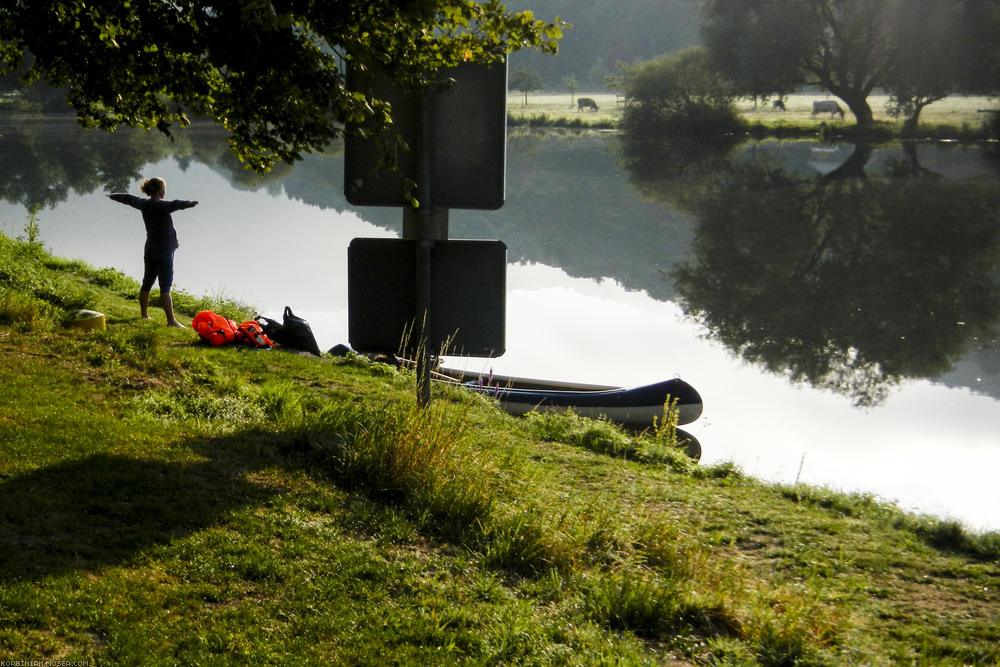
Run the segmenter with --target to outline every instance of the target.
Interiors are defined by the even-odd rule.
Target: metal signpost
[[[487,65],[469,63],[438,72],[442,84],[433,92],[418,94],[401,91],[376,74],[352,72],[352,84],[368,86],[374,96],[390,102],[393,126],[411,150],[396,154],[398,169],[392,170],[380,166],[386,150],[376,140],[351,131],[345,144],[345,193],[350,204],[403,207],[402,239],[354,239],[349,250],[349,341],[358,351],[414,354],[417,361],[417,400],[422,405],[429,404],[432,360],[444,351],[456,355],[498,356],[504,354],[506,247],[499,241],[448,240],[448,208],[496,209],[503,205],[506,149],[506,63]],[[410,193],[419,201],[419,208],[409,204]]]

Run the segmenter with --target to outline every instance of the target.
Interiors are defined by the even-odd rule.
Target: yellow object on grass
[[[104,314],[96,311],[83,309],[85,310],[78,310],[71,314],[67,319],[67,325],[74,328],[78,328],[86,330],[106,330],[106,319]]]

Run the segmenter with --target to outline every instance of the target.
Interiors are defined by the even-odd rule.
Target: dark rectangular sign
[[[431,313],[430,344],[434,355],[500,357],[505,350],[506,245],[499,241],[448,240],[435,241],[431,253]],[[407,338],[416,317],[416,265],[417,241],[400,239],[354,239],[349,246],[348,273],[349,342],[357,351],[414,354],[417,341]]]
[[[419,184],[418,157],[422,111],[425,104],[429,120],[431,202],[421,202],[421,206],[467,209],[498,209],[504,204],[505,185],[507,67],[505,63],[486,64],[468,63],[439,71],[436,76],[445,83],[438,92],[422,96],[404,92],[377,73],[359,73],[355,67],[349,71],[352,89],[361,89],[391,103],[392,130],[399,133],[410,150],[393,150],[399,169],[391,170],[379,165],[387,152],[384,143],[377,138],[360,136],[355,132],[349,132],[345,142],[345,195],[352,205],[408,206],[406,179]]]

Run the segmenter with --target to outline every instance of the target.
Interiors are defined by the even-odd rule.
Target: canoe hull
[[[619,424],[636,428],[646,428],[662,418],[667,401],[677,400],[678,423],[682,425],[695,421],[702,414],[703,404],[700,395],[689,383],[677,378],[636,388],[610,388],[602,387],[579,389],[564,383],[554,384],[552,389],[541,388],[544,383],[540,381],[526,381],[526,385],[533,388],[519,388],[516,382],[506,385],[493,378],[492,386],[482,385],[476,381],[468,382],[464,385],[471,390],[497,398],[505,411],[515,415],[522,415],[533,410],[563,410],[572,409],[575,413],[588,417],[604,417]]]

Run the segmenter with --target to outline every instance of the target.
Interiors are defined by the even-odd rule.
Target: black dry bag
[[[283,323],[263,317],[259,318],[265,334],[273,341],[283,346],[304,351],[320,356],[322,356],[311,328],[307,321],[295,315],[287,305],[284,310]]]

